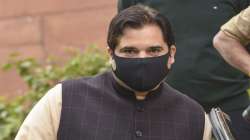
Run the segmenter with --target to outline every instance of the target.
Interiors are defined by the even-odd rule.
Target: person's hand
[[[242,114],[243,118],[249,122],[250,122],[250,104],[244,111]]]

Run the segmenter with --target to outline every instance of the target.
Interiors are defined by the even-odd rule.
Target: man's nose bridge
[[[142,58],[146,58],[147,56],[147,55],[146,51],[140,51],[139,56],[137,57]]]

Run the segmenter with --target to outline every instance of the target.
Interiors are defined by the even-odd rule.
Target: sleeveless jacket
[[[120,86],[115,80],[111,72],[108,72],[91,78],[84,78],[76,80],[70,80],[62,83],[62,106],[60,123],[57,136],[58,140],[133,140],[138,138],[142,140],[202,140],[203,136],[205,118],[203,108],[191,99],[175,90],[165,83],[164,83],[156,90],[148,94],[145,100],[141,101],[137,100],[136,99],[133,93]]]

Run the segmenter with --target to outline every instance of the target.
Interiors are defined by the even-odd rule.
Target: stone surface
[[[17,18],[5,20],[0,20],[0,45],[1,43],[0,47],[5,46],[10,46],[24,44],[30,44],[39,43],[41,40],[40,25],[39,18],[29,17],[24,17],[20,18]]]
[[[7,62],[9,55],[16,52],[19,52],[21,58],[33,57],[42,62],[49,56],[53,56],[63,62],[64,58],[70,57],[64,52],[73,48],[80,48],[80,51],[84,51],[84,47],[95,43],[99,47],[106,48],[106,37],[108,25],[111,19],[116,13],[116,5],[117,0],[38,0],[27,0],[23,1],[17,0],[0,0],[0,65]],[[24,94],[27,89],[26,85],[14,70],[7,72],[0,71],[0,95],[11,97]]]
[[[111,7],[104,7],[106,8],[93,9],[89,11],[77,12],[63,14],[59,15],[47,16],[44,20],[44,29],[45,43],[45,47],[49,55],[62,55],[67,48],[83,48],[90,45],[94,44],[100,47],[106,47],[106,42],[108,26],[111,19],[115,13],[115,9]]]
[[[79,10],[84,10],[101,8],[108,5],[114,5],[115,1],[116,0],[94,0],[96,1],[90,0],[24,0],[26,1],[20,0],[0,0],[0,18],[3,18],[17,16],[37,15],[46,14],[51,14],[59,12],[63,12]]]

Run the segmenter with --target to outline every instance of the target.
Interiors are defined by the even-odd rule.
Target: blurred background
[[[0,140],[13,140],[21,124],[28,113],[33,106],[47,91],[57,83],[63,80],[84,76],[90,76],[104,71],[109,68],[107,52],[106,51],[106,37],[109,23],[111,19],[116,13],[116,0],[26,0],[0,0]]]
[[[69,48],[80,48],[80,50],[90,45],[94,44],[99,47],[104,48],[106,47],[106,33],[109,22],[116,12],[116,0],[37,0],[27,0],[23,1],[17,0],[0,0],[0,64],[2,65],[8,62],[10,55],[17,55],[21,58],[33,57],[43,64],[47,59],[49,57],[53,57],[58,58],[57,55],[62,61],[69,56],[65,52]],[[0,70],[0,95],[10,98],[22,94],[27,90],[27,86],[14,69],[3,72],[4,71]]]
[[[89,76],[97,74],[109,69],[108,57],[106,51],[106,40],[108,28],[110,21],[117,11],[117,0],[27,0],[0,0],[0,140],[13,140],[21,124],[28,113],[33,106],[47,91],[57,83],[63,80],[85,76]]]

